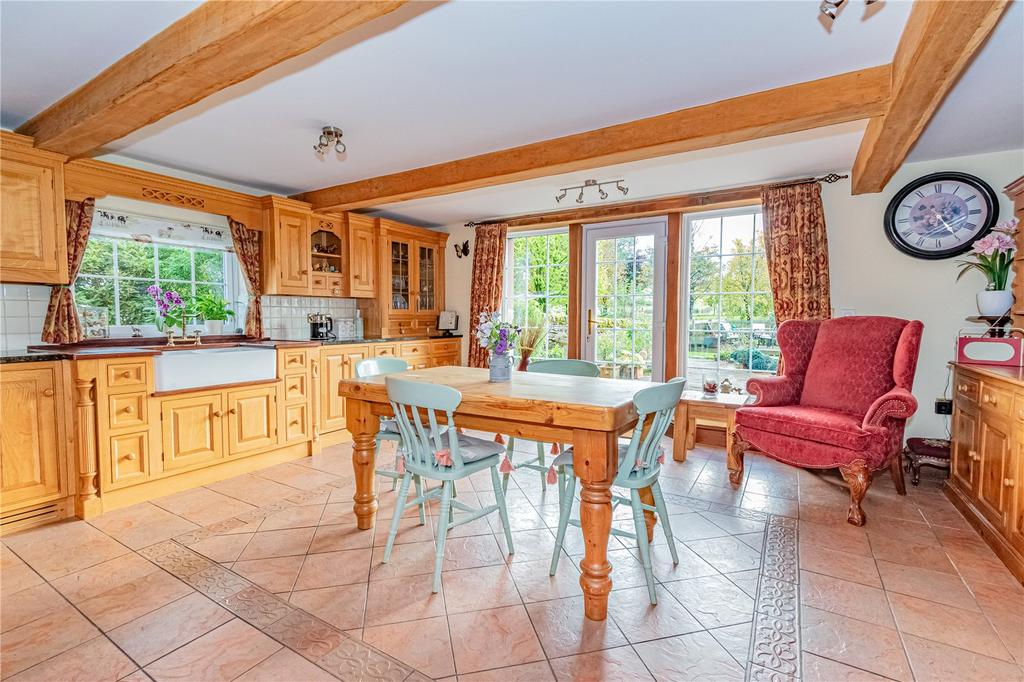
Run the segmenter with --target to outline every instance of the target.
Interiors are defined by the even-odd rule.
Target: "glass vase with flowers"
[[[490,381],[495,382],[509,381],[511,377],[512,363],[512,352],[516,345],[521,328],[511,323],[502,321],[500,311],[489,313],[480,313],[475,333],[478,343],[489,351]]]
[[[977,304],[980,315],[988,317],[999,317],[1008,313],[1013,303],[1013,294],[1008,288],[1008,282],[1012,266],[1016,244],[1014,238],[1019,222],[1017,217],[997,224],[989,234],[973,243],[970,254],[975,260],[958,261],[960,269],[957,280],[970,270],[978,270],[986,276],[987,285],[985,290],[977,294]]]

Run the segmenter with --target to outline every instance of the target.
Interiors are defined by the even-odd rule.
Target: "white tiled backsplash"
[[[302,340],[309,339],[308,313],[320,312],[332,316],[334,320],[334,330],[339,339],[356,338],[354,319],[357,308],[355,299],[282,296],[263,296],[263,303],[265,335],[272,338]],[[28,346],[41,343],[41,333],[51,288],[46,285],[2,284],[0,290],[0,350],[21,350]]]
[[[3,284],[0,288],[0,304],[2,311],[0,318],[0,350],[21,350],[27,346],[41,343],[41,332],[50,295],[51,287],[47,285]]]
[[[334,332],[339,339],[356,339],[355,319],[357,308],[356,299],[288,296],[262,296],[264,326],[264,334],[270,338],[290,340],[308,340],[310,331],[307,315],[311,313],[321,313],[332,316],[334,322]]]

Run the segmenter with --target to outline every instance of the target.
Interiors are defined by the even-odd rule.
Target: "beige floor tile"
[[[890,679],[825,658],[804,651],[802,658],[802,681],[807,682],[886,682]]]
[[[555,534],[549,529],[543,529],[513,532],[514,554],[508,554],[503,534],[496,534],[495,538],[506,563],[515,563],[525,561],[537,561],[546,559],[550,561],[555,546]]]
[[[195,488],[173,495],[153,500],[152,503],[166,510],[184,518],[200,526],[208,526],[232,517],[238,516],[254,509],[254,506],[207,488]]]
[[[707,632],[697,632],[691,634],[652,641],[634,645],[635,650],[656,680],[694,680],[703,679],[724,681],[729,680],[741,681],[744,677],[745,668],[739,665],[727,651]]]
[[[605,680],[614,680],[618,682],[650,682],[653,678],[641,659],[630,646],[561,658],[549,661],[557,681],[599,682]]]
[[[78,604],[77,608],[105,632],[115,628],[193,592],[192,588],[163,570],[148,574],[107,591]]]
[[[174,651],[146,667],[145,671],[157,682],[172,680],[195,682],[210,680],[232,680],[255,666],[279,650],[282,646],[240,619],[233,619],[227,623]]]
[[[764,521],[757,520],[716,512],[708,511],[706,512],[698,512],[699,516],[703,517],[730,534],[737,534],[763,532],[766,525]]]
[[[919,568],[915,568],[880,560],[877,565],[886,590],[916,597],[976,612],[979,608],[973,596],[964,584],[960,576]]]
[[[44,526],[19,533],[5,538],[6,544],[18,554],[20,558],[47,580],[53,580],[128,553],[128,548],[97,529],[81,521],[67,521]],[[60,553],[53,551],[54,547],[61,547]]]
[[[346,639],[338,629],[297,609],[293,609],[289,614],[263,628],[263,632],[309,660],[316,661],[328,655],[340,646]]]
[[[505,557],[493,535],[482,535],[456,538],[448,538],[444,549],[445,555],[443,570],[455,570],[493,565],[504,564]]]
[[[754,608],[754,601],[750,596],[724,576],[709,576],[688,580],[664,583],[662,586],[670,592],[704,628],[714,628],[745,623],[751,621]]]
[[[546,654],[550,658],[572,655],[621,646],[627,644],[627,640],[613,620],[595,621],[585,618],[583,597],[575,597],[528,604],[526,608]]]
[[[73,607],[69,605],[22,626],[6,632],[0,640],[0,658],[3,662],[3,677],[10,676],[75,647],[98,636],[100,632]]]
[[[746,594],[752,598],[756,597],[758,587],[760,578],[760,571],[756,569],[725,574],[725,577],[742,590]]]
[[[448,617],[456,668],[459,675],[497,667],[503,667],[542,660],[544,654],[524,606],[510,606],[494,609],[453,615]]]
[[[882,588],[882,583],[873,557],[860,555],[828,548],[803,541],[802,535],[799,545],[799,559],[800,567],[813,572],[867,585],[873,587]],[[801,530],[806,522],[801,521]]]
[[[365,582],[369,573],[370,567],[371,549],[358,549],[307,555],[292,590],[302,590]]]
[[[289,508],[269,514],[263,521],[260,527],[259,531],[268,531],[318,526],[322,516],[325,505],[304,505]]]
[[[741,624],[714,629],[708,631],[723,648],[728,651],[736,662],[745,667],[748,659],[750,638],[752,623],[745,623]]]
[[[741,508],[795,518],[799,518],[799,503],[795,498],[793,499],[763,495],[754,493],[748,491],[744,493],[740,506]]]
[[[520,665],[494,669],[458,676],[458,682],[554,682],[555,678],[547,661],[540,661]],[[454,682],[454,678],[446,678],[437,682]]]
[[[656,588],[658,605],[649,604],[647,587],[641,587],[615,591],[610,594],[608,612],[628,640],[632,643],[685,634],[703,629],[699,622],[661,585]]]
[[[351,498],[352,494],[348,493],[343,496],[344,501],[333,502],[333,498],[341,492],[336,490],[331,493],[331,503],[326,504],[320,520],[320,526],[340,524],[353,524],[357,523],[357,518],[354,513],[352,506]]]
[[[913,677],[898,633],[894,630],[832,613],[804,606],[801,610],[802,645],[804,651],[892,679],[909,682]]]
[[[956,572],[947,555],[941,546],[915,543],[907,540],[875,536],[870,539],[873,554],[876,559],[889,562],[952,574]]]
[[[257,532],[239,556],[239,561],[301,555],[306,554],[313,537],[315,529],[311,527]]]
[[[374,540],[374,533],[359,529],[355,523],[350,524],[320,525],[316,530],[308,550],[310,554],[355,549],[363,549],[372,547]]]
[[[362,628],[366,602],[367,584],[355,584],[292,592],[288,600],[291,604],[343,630]]]
[[[294,588],[306,557],[300,555],[245,561],[238,561],[233,564],[231,570],[235,573],[249,580],[270,592],[290,591]]]
[[[235,682],[289,682],[293,681],[310,682],[336,682],[336,678],[298,654],[286,648],[282,648],[278,651],[239,677],[235,678]]]
[[[5,632],[31,622],[51,612],[64,608],[68,603],[63,596],[48,584],[42,583],[5,596],[0,603],[0,632]],[[2,579],[6,579],[6,575],[2,575]]]
[[[398,577],[428,574],[434,571],[436,552],[434,542],[415,542],[407,544],[395,545],[388,563],[383,563],[384,546],[373,547],[369,570],[370,582]]]
[[[417,515],[400,519],[400,523],[395,540],[395,545],[417,542],[433,542],[435,537],[435,517],[427,516],[423,525],[420,525]],[[390,530],[390,521],[378,527],[377,532],[373,534],[372,545],[382,547],[386,544],[388,534]],[[450,533],[448,538],[458,537]],[[369,535],[367,532],[362,535]]]
[[[518,604],[522,603],[516,585],[508,568],[503,565],[472,568],[455,571],[442,572],[442,582],[447,612],[451,614]]]
[[[807,571],[800,571],[800,603],[816,608],[889,628],[896,628],[885,594],[881,589]]]
[[[704,540],[685,542],[686,546],[698,554],[701,558],[720,572],[733,572],[760,568],[760,553],[734,537],[723,537]]]
[[[6,596],[43,583],[44,581],[39,575],[20,559],[16,556],[14,552],[5,546],[0,545],[0,571],[4,577],[0,584],[0,596]]]
[[[199,593],[193,593],[112,630],[108,634],[113,641],[143,667],[173,650],[203,635],[231,619],[233,615]]]
[[[508,565],[523,601],[527,603],[583,595],[579,582],[580,574],[572,560],[560,560],[555,576],[549,576],[550,560],[542,560],[527,562],[519,562]]]
[[[904,595],[891,593],[889,598],[896,621],[900,630],[905,633],[948,644],[984,655],[1005,660],[1012,660],[1011,656],[983,615],[977,612],[967,611]]]
[[[337,480],[337,476],[289,462],[255,472],[257,476],[303,490],[311,490],[330,483]]]
[[[253,536],[252,532],[235,534],[219,535],[197,541],[187,547],[192,550],[218,563],[228,563],[237,560]]]
[[[366,600],[365,627],[369,627],[403,621],[418,620],[445,614],[445,602],[443,592],[431,593],[433,578],[429,575],[421,575],[369,582]]]
[[[296,493],[298,489],[252,474],[247,474],[222,481],[209,484],[205,487],[214,491],[254,506],[263,506]]]
[[[659,581],[666,582],[718,574],[718,570],[685,544],[676,542],[677,549],[678,563],[674,563],[668,545],[656,545],[651,548],[651,556],[652,568],[655,578]],[[634,546],[628,549],[639,562],[639,550]],[[748,547],[744,546],[745,550],[753,551]],[[612,578],[614,587],[614,574]]]
[[[948,547],[946,552],[960,574],[969,587],[977,583],[984,583],[1001,585],[1008,590],[1019,591],[1021,586],[1006,567],[988,547],[980,548],[964,548]]]
[[[131,553],[63,577],[53,581],[53,585],[74,604],[96,596],[161,569],[140,555]]]
[[[956,680],[960,682],[979,682],[1008,681],[1018,682],[1024,679],[1024,672],[1017,664],[980,655],[973,652],[906,634],[904,639],[909,659],[918,680]]]
[[[189,521],[150,503],[142,503],[101,515],[89,521],[90,524],[122,543],[133,549],[139,549],[197,529],[200,527]]]
[[[831,524],[824,524],[802,520],[799,525],[799,540],[801,545],[813,545],[867,557],[872,557],[871,547],[866,534],[862,528],[857,528],[846,523],[844,511],[842,518]]]
[[[121,680],[137,669],[136,665],[105,637],[99,636],[36,665],[9,679],[18,682],[67,682],[93,680]]]
[[[695,512],[681,514],[670,514],[669,518],[672,528],[674,538],[679,541],[697,540],[727,536],[730,534],[728,530]],[[664,535],[659,525],[655,532],[655,541],[660,543],[665,541]],[[632,518],[626,523],[618,524],[621,528],[630,532],[634,532]]]
[[[444,616],[432,618],[377,626],[364,629],[362,637],[363,641],[429,677],[438,678],[455,674],[455,666],[447,620]]]

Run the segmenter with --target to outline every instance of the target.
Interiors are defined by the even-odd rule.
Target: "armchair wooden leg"
[[[861,503],[871,483],[872,474],[865,460],[855,460],[848,465],[840,466],[840,471],[850,490],[851,500],[848,515],[848,523],[857,526],[863,526],[866,521],[866,516],[861,507]]]
[[[732,437],[732,446],[727,452],[727,465],[729,472],[729,480],[732,485],[740,485],[743,477],[744,461],[744,452],[752,446],[735,432]]]
[[[890,468],[891,474],[897,493],[905,496],[907,492],[904,475],[903,458],[902,452],[899,452],[893,456],[890,462]]]

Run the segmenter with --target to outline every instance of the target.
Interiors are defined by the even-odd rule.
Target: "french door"
[[[665,280],[667,217],[661,217],[584,226],[584,246],[581,333],[583,357],[599,364],[603,377],[654,381],[663,381],[665,320]]]

